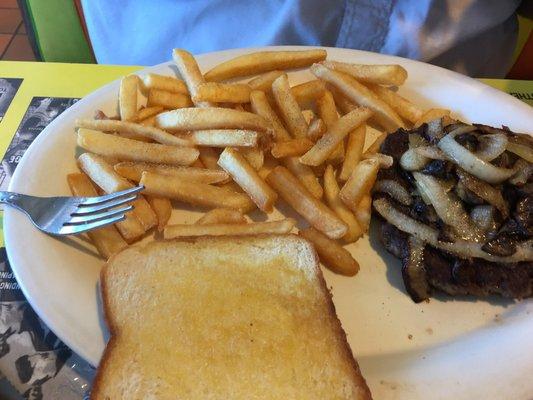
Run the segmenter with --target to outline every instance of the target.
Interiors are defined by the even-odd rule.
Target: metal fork
[[[0,191],[0,203],[9,205],[24,212],[35,226],[42,231],[54,235],[66,235],[77,234],[118,222],[125,218],[125,213],[133,209],[133,205],[125,205],[137,199],[138,193],[145,188],[140,186],[118,192],[96,197],[39,197]]]

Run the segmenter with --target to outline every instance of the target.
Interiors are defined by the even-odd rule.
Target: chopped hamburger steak
[[[387,250],[402,261],[402,274],[406,290],[416,303],[428,299],[434,289],[453,295],[466,295],[485,296],[493,294],[519,299],[533,296],[533,141],[530,136],[513,133],[506,128],[500,129],[486,126],[455,123],[443,127],[442,120],[435,120],[410,131],[400,130],[388,136],[381,147],[381,152],[395,159],[392,168],[381,170],[374,188],[375,193],[373,206],[381,221],[381,240]]]

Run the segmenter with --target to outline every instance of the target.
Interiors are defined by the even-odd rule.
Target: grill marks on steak
[[[387,250],[402,261],[402,275],[406,289],[415,302],[419,302],[428,298],[431,293],[430,291],[425,292],[419,289],[427,285],[432,289],[440,290],[450,295],[467,295],[484,296],[495,294],[510,298],[525,298],[533,296],[533,262],[524,262],[513,264],[503,264],[489,262],[478,258],[463,260],[427,245],[424,249],[422,274],[408,274],[409,258],[412,251],[409,241],[409,235],[381,219],[381,232],[380,239]]]

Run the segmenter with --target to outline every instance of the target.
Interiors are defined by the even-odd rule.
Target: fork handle
[[[24,196],[24,195],[17,193],[5,191],[0,191],[0,204],[5,204],[20,209],[20,202]]]

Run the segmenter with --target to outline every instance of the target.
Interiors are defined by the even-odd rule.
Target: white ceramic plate
[[[514,302],[495,299],[480,301],[474,299],[438,297],[428,303],[414,304],[406,294],[401,279],[399,262],[384,251],[372,231],[370,235],[349,247],[361,264],[361,270],[355,278],[340,277],[325,270],[326,282],[332,287],[334,302],[352,348],[376,399],[530,399],[533,392],[533,334],[532,301]],[[13,270],[28,300],[47,325],[69,346],[92,364],[97,365],[103,350],[107,334],[99,307],[97,280],[102,263],[89,243],[77,238],[59,239],[39,233],[21,213],[7,208],[4,218],[5,241]],[[449,108],[465,120],[493,125],[505,124],[515,131],[531,132],[533,128],[533,110],[522,102],[467,77],[433,66],[400,58],[358,51],[328,48],[329,59],[363,63],[399,63],[409,71],[409,79],[400,92],[424,107],[437,106]],[[43,196],[70,195],[64,175],[76,171],[75,158],[77,153],[74,120],[80,117],[91,117],[97,108],[115,115],[119,83],[115,81],[84,98],[61,115],[40,134],[21,160],[10,185],[12,191]],[[199,56],[198,61],[204,71],[222,61],[252,49],[227,51]],[[191,211],[174,211],[173,220],[188,223],[196,220],[198,213]],[[146,69],[142,73],[174,74],[174,69],[170,62]],[[291,82],[296,83],[310,79],[310,72],[290,73]]]

